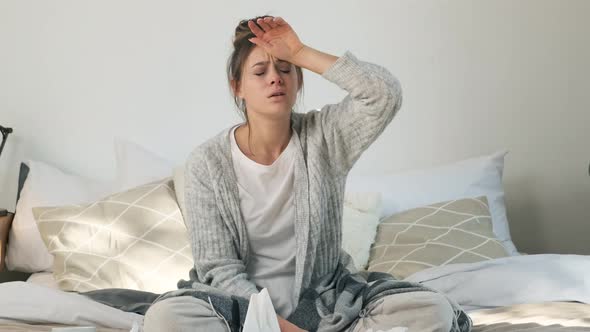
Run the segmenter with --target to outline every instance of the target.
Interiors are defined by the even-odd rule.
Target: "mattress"
[[[473,332],[510,332],[515,331],[548,332],[579,331],[590,331],[590,304],[577,303],[573,302],[547,302],[549,303],[529,304],[523,304],[491,309],[480,310],[468,313],[473,320],[474,326]]]

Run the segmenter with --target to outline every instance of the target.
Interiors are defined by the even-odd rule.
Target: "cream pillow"
[[[343,204],[342,227],[342,247],[351,257],[357,270],[361,270],[365,269],[369,259],[370,248],[375,239],[381,211],[381,197],[379,193],[356,193],[346,192]]]
[[[81,292],[106,288],[123,288],[141,290],[159,293],[176,289],[178,280],[187,278],[189,270],[193,267],[193,260],[185,226],[176,199],[172,180],[168,178],[111,195],[92,204],[55,207],[39,207],[32,209],[43,241],[54,258],[53,273],[61,290]]]
[[[427,268],[455,263],[470,263],[508,256],[508,253],[494,234],[487,200],[484,196],[450,201],[416,208],[385,218],[378,227],[376,239],[371,249],[368,267],[368,271],[377,271],[390,273],[399,279],[403,279],[414,273]]]

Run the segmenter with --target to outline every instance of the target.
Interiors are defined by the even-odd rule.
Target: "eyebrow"
[[[260,65],[265,65],[269,63],[269,61],[260,61],[262,62],[258,62],[252,66],[252,68]],[[282,60],[277,60],[277,62],[282,63],[290,64],[289,62]]]

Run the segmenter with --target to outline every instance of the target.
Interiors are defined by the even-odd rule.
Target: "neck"
[[[258,162],[265,164],[272,164],[287,146],[291,137],[291,132],[290,113],[288,116],[278,119],[259,118],[250,116],[248,122],[236,129],[236,140],[241,150],[250,158]]]

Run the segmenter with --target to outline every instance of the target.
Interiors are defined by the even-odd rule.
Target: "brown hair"
[[[239,98],[235,93],[234,90],[240,83],[242,78],[242,73],[243,67],[247,59],[255,45],[247,39],[255,37],[248,26],[248,22],[251,20],[258,25],[256,22],[259,18],[271,17],[273,16],[265,15],[249,19],[241,20],[235,29],[235,32],[233,40],[233,50],[227,62],[227,76],[232,96],[241,116],[248,122],[248,119],[246,107],[244,100]],[[295,65],[296,73],[298,78],[299,90],[301,92],[303,87],[303,78],[302,69],[298,66]],[[301,98],[301,93],[299,95]]]

